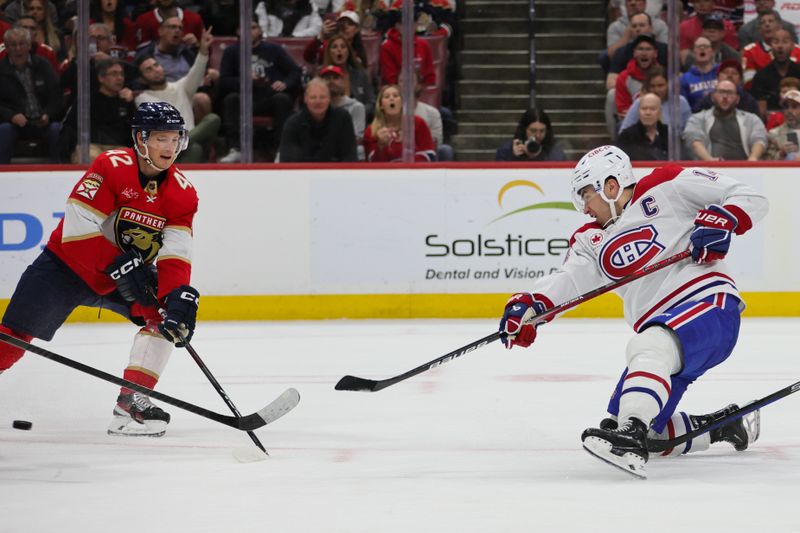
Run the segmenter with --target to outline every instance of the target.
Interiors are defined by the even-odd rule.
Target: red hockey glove
[[[526,323],[536,315],[546,311],[545,305],[535,300],[530,293],[517,293],[510,298],[505,307],[503,316],[500,322],[501,340],[508,350],[514,346],[529,347],[535,340],[537,332],[534,325]]]

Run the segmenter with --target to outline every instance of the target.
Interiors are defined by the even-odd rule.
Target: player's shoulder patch
[[[647,192],[657,186],[672,180],[685,170],[684,167],[676,165],[665,165],[654,170],[648,175],[642,178],[636,183],[633,196],[630,202],[635,202]]]
[[[571,247],[575,242],[578,236],[589,231],[598,230],[602,233],[603,229],[601,225],[595,221],[596,222],[590,222],[582,226],[575,231],[569,240],[569,246]]]
[[[75,194],[87,200],[92,201],[104,180],[103,176],[95,172],[90,171],[85,174],[78,185],[76,187]]]

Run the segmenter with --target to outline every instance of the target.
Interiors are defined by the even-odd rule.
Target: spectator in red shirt
[[[680,53],[681,65],[685,62],[686,56],[690,51],[695,40],[702,34],[703,26],[703,22],[710,17],[716,17],[722,20],[725,30],[724,42],[733,48],[738,50],[739,46],[738,37],[734,26],[728,19],[723,19],[717,15],[713,14],[714,4],[714,0],[694,0],[695,13],[682,22],[681,21],[679,29],[680,35]]]
[[[380,71],[382,84],[397,84],[402,66],[402,46],[401,23],[399,11],[390,10],[389,14],[396,13],[394,26],[388,30],[385,41],[381,44],[380,55]],[[419,75],[422,85],[427,86],[436,84],[436,72],[434,66],[432,52],[428,43],[424,39],[414,36],[414,55],[415,69]]]
[[[371,162],[390,162],[402,160],[404,134],[402,130],[402,99],[399,85],[385,85],[379,92],[373,121],[367,128],[364,134],[364,144],[367,160]],[[415,161],[422,162],[436,161],[436,147],[427,124],[421,117],[415,115],[414,119],[415,153]]]
[[[99,0],[90,4],[90,23],[102,23],[110,30],[113,40],[113,44],[125,47],[129,51],[135,50],[137,44],[136,35],[136,26],[132,20],[126,15],[124,9],[120,8],[118,0]]]
[[[190,46],[194,46],[198,44],[204,28],[203,19],[195,12],[178,7],[175,0],[155,0],[155,8],[138,16],[135,21],[138,36],[137,43],[142,44],[158,38],[160,27],[165,18],[178,17],[183,25],[183,43]]]

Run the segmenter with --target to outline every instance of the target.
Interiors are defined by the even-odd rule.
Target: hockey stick
[[[181,332],[177,331],[176,334],[186,349],[205,375],[209,381],[235,416],[241,418],[240,413],[220,384],[213,375],[197,353]],[[264,454],[269,455],[267,451],[258,438],[250,429],[246,432],[253,442]]]
[[[292,410],[299,403],[300,395],[294,388],[289,388],[269,404],[257,412],[244,416],[228,416],[216,413],[182,400],[164,394],[81,363],[21,340],[0,331],[0,341],[36,354],[61,364],[109,382],[131,389],[187,411],[242,431],[251,431],[257,429],[273,422]]]
[[[217,392],[235,416],[241,417],[240,413],[220,384],[205,364],[199,355],[180,331],[176,331],[177,336],[191,356]],[[166,318],[166,311],[160,307],[157,296],[152,288],[148,288],[147,292],[162,318]],[[267,451],[255,434],[251,431],[247,431],[248,435],[253,442],[264,454],[269,455]]]
[[[678,446],[703,434],[712,430],[728,424],[778,400],[783,398],[800,390],[800,381],[795,383],[753,402],[743,406],[727,415],[724,416],[715,422],[698,428],[681,436],[668,440],[648,439],[647,444],[648,450],[652,452],[661,452]]]
[[[441,365],[492,342],[500,338],[502,332],[498,331],[473,342],[399,375],[381,380],[374,380],[348,375],[341,378],[334,388],[337,390],[375,392]],[[686,258],[691,254],[690,250],[686,250],[648,266],[638,271],[583,294],[533,317],[529,323],[536,324],[551,318],[586,301],[613,290],[640,278]]]

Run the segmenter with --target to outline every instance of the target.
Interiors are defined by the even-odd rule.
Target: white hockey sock
[[[656,417],[666,404],[671,392],[671,375],[680,370],[680,349],[677,341],[671,332],[663,328],[654,326],[635,336],[629,341],[626,351],[628,363],[628,372],[622,387],[619,406],[619,419],[621,423],[633,416],[648,424]]]
[[[648,436],[651,439],[656,439],[661,440],[677,438],[697,428],[693,425],[688,414],[683,412],[679,412],[672,415],[663,432],[659,434],[651,430]],[[672,457],[687,453],[703,451],[707,450],[710,446],[710,433],[707,432],[674,448],[668,449],[657,455],[664,457]]]
[[[125,378],[151,388],[154,387],[165,367],[174,347],[173,343],[163,338],[155,326],[149,324],[136,333],[130,355],[129,364],[125,371]]]

